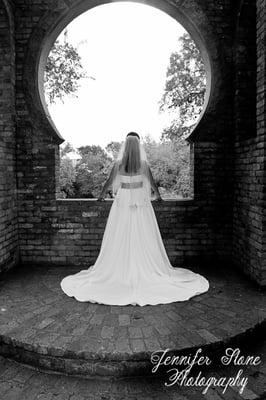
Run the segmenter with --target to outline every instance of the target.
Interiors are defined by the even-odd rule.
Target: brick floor
[[[243,375],[248,381],[243,393],[239,393],[239,386],[230,386],[224,391],[223,387],[212,386],[203,394],[204,387],[198,386],[193,387],[175,384],[167,387],[164,383],[169,383],[167,374],[159,378],[146,377],[111,379],[87,379],[57,374],[53,374],[35,370],[19,363],[0,357],[0,400],[262,400],[266,398],[266,339],[259,342],[250,343],[248,354],[261,357],[261,363],[257,366],[243,366]],[[204,375],[207,379],[213,377],[218,379],[235,377],[240,367],[231,365],[227,367],[223,366],[210,371]]]
[[[185,352],[195,352],[197,348],[202,347],[211,354],[226,347],[230,344],[252,339],[255,332],[265,330],[266,312],[266,295],[239,273],[229,269],[222,271],[217,269],[201,271],[210,281],[210,289],[207,293],[194,297],[188,301],[154,306],[110,306],[92,303],[82,303],[66,296],[61,290],[60,282],[63,277],[81,269],[65,267],[56,268],[48,266],[26,266],[10,272],[0,281],[0,354],[10,357],[27,364],[70,374],[95,376],[99,375],[118,376],[150,373],[152,366],[150,360],[152,352],[167,348],[181,354]]]

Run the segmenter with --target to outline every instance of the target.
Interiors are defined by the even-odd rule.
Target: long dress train
[[[155,305],[187,300],[194,296],[208,291],[209,283],[206,278],[187,269],[181,268],[175,268],[171,265],[165,250],[153,208],[145,190],[141,184],[141,175],[136,175],[130,178],[126,175],[121,175],[121,185],[111,207],[105,230],[99,255],[94,265],[73,275],[66,276],[61,282],[61,288],[69,296],[81,302],[88,302],[112,305]],[[134,189],[128,190],[129,181],[135,185]]]

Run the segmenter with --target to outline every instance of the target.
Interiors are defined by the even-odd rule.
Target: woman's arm
[[[156,200],[157,200],[161,201],[162,199],[157,186],[155,182],[151,171],[149,166],[148,165],[148,170],[149,178],[151,185],[156,195]]]
[[[107,179],[97,200],[100,201],[104,200],[107,190],[111,185],[113,181],[115,173],[115,167],[116,165],[114,164],[108,178]]]

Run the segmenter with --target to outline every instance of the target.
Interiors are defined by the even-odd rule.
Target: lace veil
[[[140,141],[140,139],[136,136],[127,136],[126,140],[122,143],[118,154],[114,164],[114,174],[112,186],[112,191],[115,196],[118,190],[121,185],[121,175],[119,167],[122,165],[125,152],[128,145],[135,147],[135,150],[139,150],[140,160],[140,168],[138,172],[130,172],[126,175],[129,176],[129,183],[134,185],[135,179],[134,177],[137,175],[141,175],[141,181],[143,182],[143,186],[147,193],[147,195],[150,199],[152,197],[152,193],[150,179],[147,157],[144,146]],[[136,151],[132,151],[131,154],[132,159],[129,158],[129,163],[134,164],[134,160]],[[129,189],[132,193],[133,188]]]

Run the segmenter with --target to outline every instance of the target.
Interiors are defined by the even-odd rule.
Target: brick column
[[[266,0],[257,0],[257,129],[258,135],[263,143],[264,157],[263,156],[264,165],[263,184],[262,209],[265,210],[266,204],[266,193],[265,189],[266,181],[266,161],[265,157],[266,153],[266,133],[265,129],[266,123],[265,124],[266,116]],[[261,254],[262,262],[261,280],[263,285],[266,285],[266,221],[265,212],[262,212],[262,227],[263,231],[262,238],[262,250]]]
[[[15,57],[13,20],[12,11],[9,5],[8,1],[0,1],[0,272],[10,268],[16,264],[18,260],[17,214],[16,188],[15,153],[15,125],[14,121],[15,109],[15,89],[14,68]]]

